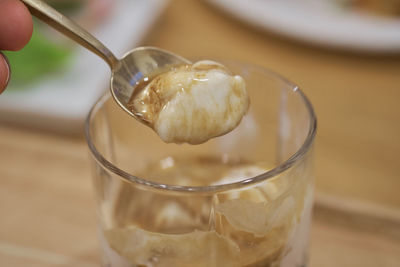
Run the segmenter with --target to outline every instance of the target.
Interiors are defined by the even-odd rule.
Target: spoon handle
[[[31,13],[35,16],[78,43],[99,56],[105,60],[112,70],[118,62],[118,60],[110,50],[92,35],[76,23],[71,20],[54,9],[43,1],[39,0],[21,0],[28,8]]]

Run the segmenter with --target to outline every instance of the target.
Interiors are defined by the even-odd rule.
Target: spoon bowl
[[[76,23],[54,9],[43,1],[39,0],[20,0],[25,4],[32,14],[81,45],[102,58],[109,66],[112,73],[110,87],[114,100],[127,112],[143,123],[144,122],[138,112],[132,111],[127,106],[140,80],[153,75],[176,65],[189,64],[191,63],[184,58],[167,51],[154,47],[139,47],[132,50],[119,59],[103,44],[92,35]]]
[[[119,62],[119,64],[114,68],[112,68],[111,85],[111,91],[114,98],[121,107],[127,112],[142,122],[141,116],[139,116],[140,112],[136,112],[127,107],[129,102],[137,87],[138,83],[146,77],[150,77],[155,74],[171,68],[171,67],[184,64],[190,64],[191,62],[184,58],[170,52],[154,47],[138,47],[125,54]]]

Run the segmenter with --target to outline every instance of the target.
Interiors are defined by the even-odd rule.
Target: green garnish
[[[53,73],[59,71],[66,64],[72,53],[72,48],[60,45],[52,41],[40,32],[40,27],[36,26],[29,44],[20,51],[16,52],[12,52],[8,51],[4,52],[9,59],[12,71],[10,87],[15,88],[34,82],[40,79],[43,75]]]

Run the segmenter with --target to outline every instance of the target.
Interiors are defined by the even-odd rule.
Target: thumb
[[[10,77],[10,69],[8,61],[4,54],[3,55],[0,51],[0,93],[2,93],[4,91],[8,84]]]

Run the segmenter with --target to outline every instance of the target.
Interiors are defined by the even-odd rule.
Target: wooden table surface
[[[400,266],[400,197],[398,193],[400,186],[400,125],[400,55],[383,56],[354,54],[329,50],[296,43],[272,34],[253,29],[229,17],[200,1],[192,0],[177,0],[172,2],[142,44],[162,47],[187,57],[228,58],[251,62],[274,70],[299,84],[314,104],[319,120],[319,128],[316,146],[317,204],[312,228],[311,267]],[[94,208],[87,149],[83,136],[74,137],[8,125],[0,125],[0,266],[99,266],[99,259]]]

